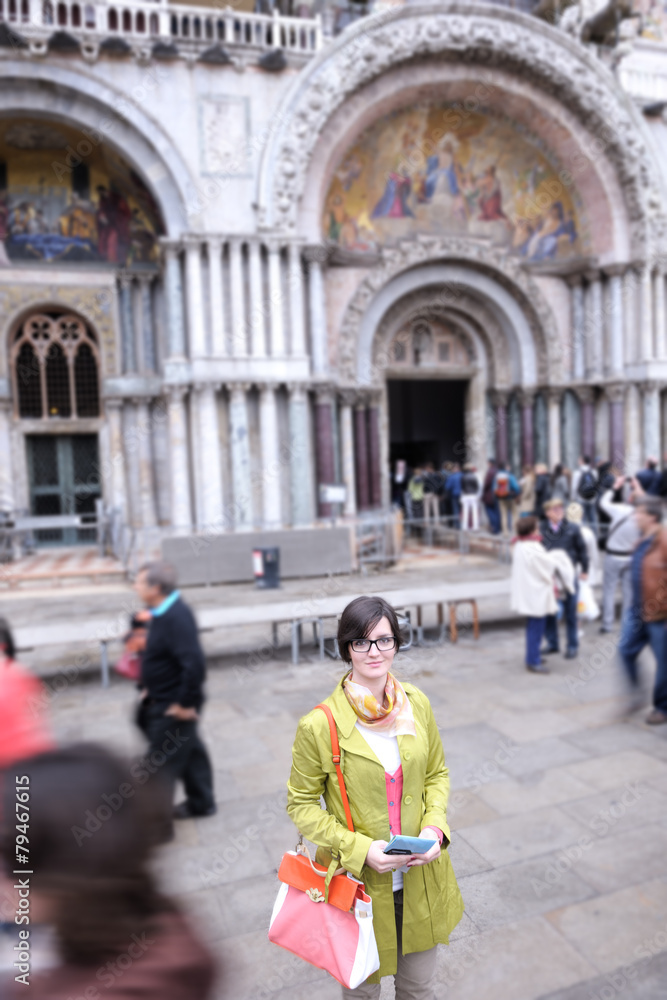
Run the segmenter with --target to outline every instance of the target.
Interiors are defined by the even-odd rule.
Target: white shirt
[[[401,760],[397,737],[375,732],[357,722],[356,727],[363,737],[384,768],[385,772],[392,776],[401,765]],[[403,873],[409,871],[405,865],[392,873],[393,892],[403,888]]]

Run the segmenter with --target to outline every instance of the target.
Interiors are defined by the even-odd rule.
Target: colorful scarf
[[[416,735],[413,711],[405,690],[400,683],[392,674],[388,672],[385,690],[385,705],[380,705],[368,688],[351,680],[351,674],[344,679],[343,686],[346,697],[358,718],[361,725],[385,736]]]

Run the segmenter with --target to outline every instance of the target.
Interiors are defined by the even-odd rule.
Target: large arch
[[[12,59],[0,62],[0,115],[7,117],[17,114],[75,125],[82,130],[82,141],[104,142],[125,157],[151,190],[161,210],[167,235],[175,239],[188,229],[188,214],[198,203],[196,185],[183,159],[162,127],[137,103],[128,100],[127,96],[88,74],[67,68]]]
[[[477,3],[450,2],[446,7],[408,5],[364,19],[351,26],[296,78],[275,118],[279,126],[273,131],[262,158],[257,195],[260,224],[271,229],[296,232],[307,226],[312,239],[312,219],[301,217],[302,196],[311,187],[310,167],[337,110],[345,103],[350,133],[355,126],[354,97],[364,92],[364,106],[371,107],[374,98],[380,106],[387,96],[372,92],[382,77],[409,63],[413,74],[427,61],[434,73],[450,72],[450,63],[474,68],[478,81],[483,71],[501,71],[528,84],[579,123],[580,137],[573,137],[573,154],[585,154],[603,189],[605,164],[611,163],[628,221],[627,248],[621,240],[617,248],[618,257],[643,257],[661,241],[665,226],[664,216],[653,207],[661,202],[661,183],[642,117],[619,87],[610,71],[573,39],[532,17]]]

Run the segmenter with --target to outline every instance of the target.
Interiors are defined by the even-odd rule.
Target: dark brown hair
[[[526,537],[534,533],[538,525],[538,521],[536,517],[532,515],[526,515],[518,519],[517,526],[517,533],[519,537]]]
[[[158,786],[140,785],[135,768],[99,745],[82,743],[35,756],[15,765],[16,774],[29,776],[30,842],[31,888],[49,899],[53,911],[52,920],[63,961],[77,965],[99,964],[125,949],[132,933],[149,932],[157,914],[174,909],[173,904],[158,893],[148,862],[163,820],[163,795]],[[0,826],[0,855],[7,873],[13,869],[15,846],[14,820],[16,791],[13,783],[6,783],[0,813],[6,819]]]
[[[353,640],[366,637],[384,616],[390,623],[391,632],[401,645],[403,638],[395,609],[382,597],[370,595],[365,595],[355,599],[348,604],[341,615],[338,627],[337,638],[340,655],[346,663],[351,663],[349,645]]]

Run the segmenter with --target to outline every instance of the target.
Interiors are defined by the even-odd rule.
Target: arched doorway
[[[94,518],[97,501],[102,499],[98,434],[101,415],[99,346],[96,334],[81,318],[62,309],[48,309],[31,314],[19,325],[10,341],[10,369],[13,386],[14,412],[24,452],[29,512],[34,516],[50,518],[72,515]],[[36,543],[43,545],[87,544],[95,540],[95,528],[49,527],[35,531]]]

